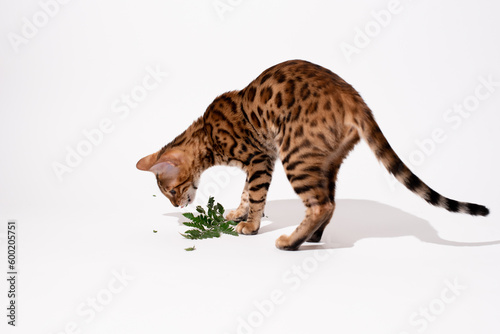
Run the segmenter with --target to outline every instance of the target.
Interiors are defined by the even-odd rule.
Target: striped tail
[[[443,196],[432,189],[421,180],[404,164],[391,147],[384,135],[383,135],[370,110],[367,107],[362,114],[363,116],[359,123],[358,130],[360,134],[367,142],[372,151],[374,152],[377,158],[394,177],[410,190],[424,199],[429,203],[435,206],[444,208],[449,211],[464,213],[476,216],[487,216],[489,213],[489,209],[482,205],[464,202],[460,202]]]

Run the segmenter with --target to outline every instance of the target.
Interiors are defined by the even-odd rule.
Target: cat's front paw
[[[240,222],[235,228],[236,232],[240,233],[238,234],[252,235],[257,234],[258,231],[260,226],[254,223],[244,222]]]
[[[234,221],[237,222],[244,221],[246,220],[248,216],[248,212],[242,212],[242,210],[235,209],[237,210],[231,210],[226,216],[226,220]]]
[[[297,245],[291,242],[291,238],[289,236],[285,235],[282,235],[277,239],[275,244],[278,249],[283,250],[296,250],[299,248],[300,244]]]

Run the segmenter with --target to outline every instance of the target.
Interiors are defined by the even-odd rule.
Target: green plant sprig
[[[234,229],[234,227],[237,223],[233,221],[228,221],[223,217],[224,209],[222,205],[218,203],[214,205],[214,198],[210,196],[207,206],[207,210],[198,205],[195,210],[199,213],[196,217],[193,213],[183,213],[184,218],[185,217],[191,221],[182,223],[192,229],[186,231],[182,236],[188,239],[200,239],[217,238],[224,234],[238,236],[238,233]]]

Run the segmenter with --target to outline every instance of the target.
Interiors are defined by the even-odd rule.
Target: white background
[[[498,264],[500,245],[479,243],[500,240],[498,159],[500,86],[481,87],[482,78],[500,83],[499,5],[491,1],[282,1],[245,0],[197,1],[73,1],[55,6],[51,0],[2,2],[0,14],[0,213],[1,267],[6,269],[6,221],[16,219],[19,225],[18,327],[12,329],[2,311],[0,326],[14,333],[333,333],[497,333],[500,293]],[[486,218],[467,217],[432,207],[392,180],[363,142],[349,156],[339,175],[337,210],[320,246],[304,245],[299,252],[283,252],[274,248],[274,240],[283,233],[290,233],[302,219],[303,209],[277,164],[261,234],[250,237],[243,236],[193,242],[183,239],[180,214],[157,190],[153,175],[135,170],[136,160],[161,148],[199,117],[219,93],[244,87],[265,69],[283,60],[306,59],[331,69],[355,87],[365,99],[394,149],[427,184],[448,197],[487,205],[493,212]],[[212,195],[227,208],[237,207],[243,180],[243,174],[217,167],[203,175],[199,198]],[[53,165],[66,164],[68,152],[86,145],[85,132],[91,132],[108,119],[112,130],[96,139],[79,162],[58,177]],[[167,74],[125,116],[123,97],[140,91],[143,80],[153,68]],[[475,101],[469,116],[456,123],[445,120],[448,109]],[[426,145],[427,155],[417,143],[427,142],[435,131],[441,132],[439,143]],[[7,284],[3,278],[0,285],[0,308],[5,311]],[[341,47],[357,47],[357,53],[347,56]],[[477,91],[490,93],[484,99],[473,98]],[[389,18],[379,13],[388,8],[395,9]],[[197,251],[183,251],[195,243]],[[40,25],[30,30],[28,21]],[[128,279],[117,281],[117,272]],[[369,37],[359,37],[367,29]]]

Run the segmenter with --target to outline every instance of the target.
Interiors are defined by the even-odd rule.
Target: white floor
[[[500,240],[488,237],[493,225],[489,221],[460,220],[455,227],[449,226],[439,233],[430,222],[387,205],[365,200],[339,200],[334,217],[320,244],[304,244],[298,252],[283,252],[274,248],[274,241],[280,234],[291,232],[304,212],[299,200],[276,200],[268,203],[263,224],[258,235],[194,241],[186,240],[178,232],[185,231],[180,213],[164,213],[156,204],[167,199],[152,198],[148,213],[138,214],[140,208],[129,206],[122,212],[105,216],[98,210],[76,218],[55,212],[50,217],[31,212],[19,217],[20,262],[18,327],[8,333],[308,333],[497,333],[500,328],[498,316],[500,290],[498,264]],[[455,229],[481,232],[451,240],[440,235]],[[437,211],[438,216],[458,217],[450,213]],[[195,245],[197,250],[188,253],[184,248]]]

